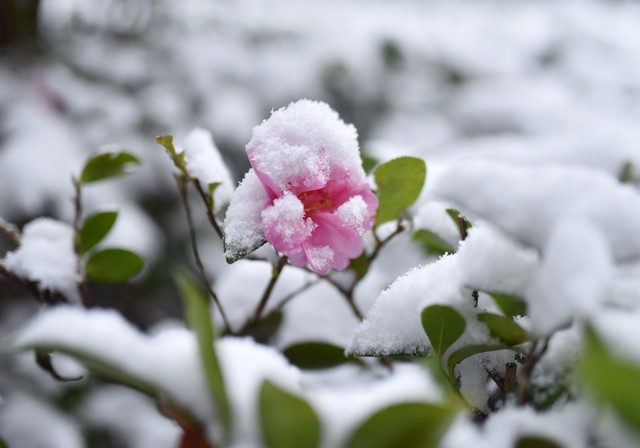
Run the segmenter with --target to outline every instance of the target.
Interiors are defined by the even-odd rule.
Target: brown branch
[[[232,328],[220,301],[212,287],[205,270],[204,266],[202,262],[197,244],[197,238],[193,221],[190,204],[187,196],[186,183],[184,180],[184,176],[176,176],[177,185],[186,214],[189,231],[191,246],[195,262],[209,295],[218,308],[224,323],[229,332],[233,334]]]
[[[536,352],[539,341],[533,341],[530,349],[527,355],[525,364],[522,369],[522,372],[518,386],[517,405],[522,407],[526,404],[528,388],[531,380],[531,376],[535,366],[546,351],[548,347],[549,337],[548,337],[543,340],[543,346]]]
[[[21,243],[21,235],[19,229],[14,225],[6,221],[0,216],[0,232],[4,234],[13,242],[15,246],[19,246]]]
[[[222,241],[223,237],[223,233],[217,221],[213,210],[211,206],[212,200],[209,193],[205,192],[199,180],[194,178],[190,178],[195,188],[205,205],[207,217],[214,230],[218,236]]]

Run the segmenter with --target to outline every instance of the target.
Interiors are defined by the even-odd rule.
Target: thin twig
[[[18,247],[21,243],[21,235],[19,229],[14,225],[6,221],[0,216],[0,232],[3,233]]]
[[[522,374],[519,381],[518,394],[516,402],[518,406],[523,406],[526,404],[527,394],[533,370],[537,363],[547,350],[549,339],[548,337],[543,340],[542,346],[536,354],[536,350],[539,342],[534,340],[527,355],[525,364],[522,369]]]
[[[288,258],[285,256],[281,256],[273,270],[272,276],[264,291],[259,303],[255,311],[252,321],[255,322],[259,321],[262,313],[269,299],[277,281],[283,269],[287,262]]]
[[[274,306],[274,310],[280,310],[290,301],[298,295],[306,290],[319,283],[322,279],[320,276],[310,281],[305,282],[302,286],[296,289],[285,296],[284,296],[278,304]]]
[[[207,217],[214,230],[218,236],[222,240],[223,238],[223,233],[217,221],[213,210],[211,206],[211,199],[209,193],[205,192],[201,184],[198,179],[192,178],[192,182],[196,190],[200,196],[205,205]]]
[[[82,213],[82,205],[81,184],[79,180],[73,177],[72,182],[74,186],[74,209],[73,232],[74,232],[73,241],[74,250],[76,257],[76,271],[80,279],[78,286],[78,290],[80,294],[82,302],[85,307],[89,307],[89,298],[87,286],[82,267],[81,253],[80,228],[80,221]]]
[[[0,274],[9,280],[15,283],[20,285],[28,290],[34,297],[38,302],[42,302],[43,300],[41,296],[40,291],[35,283],[21,278],[17,276],[8,270],[0,259]]]
[[[212,287],[205,270],[200,256],[197,244],[197,239],[190,206],[187,194],[186,183],[183,176],[176,176],[176,180],[178,188],[185,211],[188,225],[192,251],[196,265],[205,284],[205,286],[209,295],[218,308],[224,323],[230,333],[234,333],[231,327],[228,319],[220,301]]]

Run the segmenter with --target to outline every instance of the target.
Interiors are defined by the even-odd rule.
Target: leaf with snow
[[[101,152],[91,157],[84,165],[80,178],[81,184],[86,184],[110,178],[128,173],[132,165],[138,165],[140,162],[138,158],[132,154],[124,151],[122,152]]]
[[[400,218],[400,214],[417,200],[425,181],[426,173],[426,166],[424,160],[414,157],[406,156],[394,159],[379,166],[374,173],[379,203],[375,219],[376,226]]]
[[[453,308],[445,305],[432,305],[427,307],[422,311],[421,318],[423,327],[429,339],[437,358],[440,360],[446,351],[464,332],[466,325],[464,318]]]

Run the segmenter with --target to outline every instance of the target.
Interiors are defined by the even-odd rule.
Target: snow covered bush
[[[108,236],[119,216],[114,210],[85,213],[83,197],[91,186],[131,172],[140,160],[128,151],[106,149],[93,155],[72,179],[74,211],[71,224],[47,218],[34,219],[21,229],[0,220],[0,230],[15,246],[0,259],[0,274],[32,294],[43,307],[36,317],[3,340],[12,352],[34,351],[38,365],[59,381],[90,381],[95,377],[116,384],[91,392],[76,409],[77,422],[64,418],[33,398],[18,395],[0,415],[5,443],[44,443],[19,420],[25,409],[38,413],[69,447],[81,446],[77,426],[106,424],[142,446],[221,447],[531,447],[636,446],[640,439],[640,353],[634,341],[639,330],[640,206],[635,168],[640,162],[636,152],[605,155],[594,150],[591,160],[602,156],[609,171],[579,164],[579,157],[563,165],[531,160],[486,159],[472,155],[430,161],[408,155],[377,163],[369,176],[364,169],[354,126],[345,124],[327,104],[302,99],[276,111],[255,129],[245,151],[252,167],[237,188],[208,132],[198,128],[182,139],[167,135],[156,138],[174,164],[174,179],[184,210],[197,277],[182,267],[167,268],[163,275],[173,275],[183,301],[186,325],[174,323],[142,333],[114,310],[90,307],[91,282],[122,282],[144,273],[143,258],[130,248],[108,245]],[[152,428],[162,427],[167,438],[160,442],[117,415],[118,409],[135,409]],[[216,254],[205,254],[196,212],[206,215],[207,232],[217,236]],[[406,259],[414,265],[399,277],[391,267]],[[220,268],[214,258],[225,258],[232,265]]]

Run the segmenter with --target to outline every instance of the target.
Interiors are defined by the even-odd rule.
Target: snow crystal
[[[315,246],[311,246],[304,249],[310,265],[317,272],[327,272],[329,269],[334,258],[334,251],[328,246],[323,246],[319,247]]]
[[[633,188],[623,185],[605,174],[586,168],[549,166],[541,167],[527,167],[498,162],[458,159],[436,178],[430,186],[432,193],[458,204],[464,208],[487,219],[522,241],[539,249],[544,247],[556,223],[561,219],[572,218],[585,220],[595,226],[605,237],[614,257],[618,260],[640,257],[640,241],[637,237],[637,230],[640,226],[640,198]]]
[[[176,150],[180,152],[184,151],[187,168],[191,176],[195,177],[201,183],[203,188],[207,188],[210,183],[220,183],[214,193],[214,204],[216,212],[229,202],[232,196],[234,183],[230,173],[216,145],[210,132],[201,128],[195,128],[182,139],[178,140],[176,144]]]
[[[2,262],[8,270],[18,276],[37,283],[40,290],[47,290],[60,292],[72,301],[79,301],[77,285],[81,278],[76,270],[76,256],[73,249],[73,230],[69,225],[49,218],[37,218],[29,223],[24,227],[20,247],[14,251],[7,253]]]
[[[613,267],[609,251],[604,238],[594,226],[587,222],[572,220],[563,220],[554,227],[544,250],[544,256],[541,267],[534,277],[531,287],[526,294],[532,331],[542,335],[550,333],[569,322],[573,316],[587,316],[597,311],[606,297],[613,274]]]
[[[305,212],[303,203],[293,194],[289,192],[285,192],[283,196],[274,200],[272,205],[264,210],[261,215],[263,227],[267,235],[267,239],[273,243],[278,242],[276,247],[281,246],[285,248],[298,246],[303,241],[310,237],[316,225],[311,218],[305,218]]]
[[[228,258],[236,258],[264,242],[264,234],[262,228],[262,220],[261,216],[263,209],[267,207],[270,200],[254,171],[250,169],[234,193],[224,221],[225,242],[226,250],[224,255]]]
[[[367,205],[361,195],[357,195],[352,197],[341,205],[336,211],[336,215],[344,224],[353,229],[360,235],[363,235],[365,231],[365,222],[368,218]]]
[[[252,137],[246,148],[253,165],[275,182],[281,190],[290,189],[292,180],[306,186],[308,182],[320,181],[323,185],[329,179],[331,167],[344,169],[348,172],[358,173],[364,178],[357,139],[357,132],[354,126],[345,124],[334,110],[325,103],[307,100],[300,100],[271,113],[271,117],[253,129]]]

